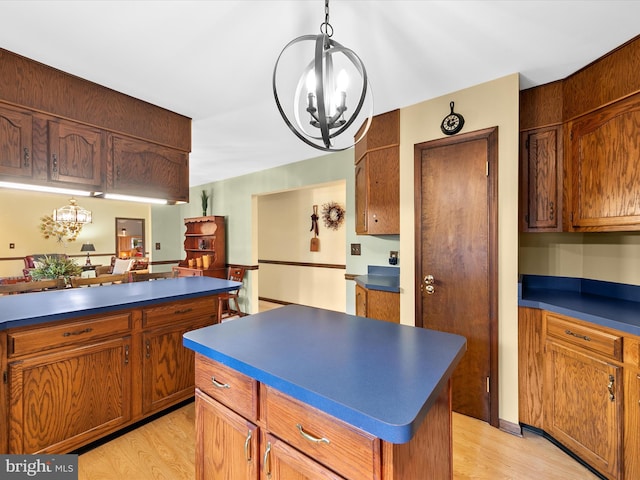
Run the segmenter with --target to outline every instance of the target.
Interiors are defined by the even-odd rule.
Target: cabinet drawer
[[[161,305],[143,309],[143,328],[163,325],[166,324],[174,324],[186,320],[209,317],[215,318],[217,315],[217,308],[214,296],[168,303]]]
[[[10,332],[8,335],[9,355],[11,357],[35,353],[67,345],[78,344],[102,337],[113,336],[127,332],[132,328],[130,311],[121,314],[111,315],[69,323],[62,325],[51,325],[44,327],[23,331]]]
[[[608,357],[615,360],[622,361],[622,337],[580,324],[564,318],[547,314],[547,336],[558,338],[566,342]]]
[[[377,438],[331,416],[269,387],[264,387],[267,430],[320,463],[349,479],[372,478],[380,478],[380,442]]]
[[[247,419],[254,421],[258,418],[258,382],[227,366],[196,353],[195,364],[196,369],[195,378],[196,387],[221,403],[227,406]]]

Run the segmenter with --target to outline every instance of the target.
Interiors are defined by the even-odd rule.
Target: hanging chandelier
[[[78,206],[76,201],[73,197],[69,200],[69,204],[53,210],[52,217],[54,221],[60,223],[79,224],[92,223],[92,212],[82,207]]]
[[[373,100],[364,64],[356,53],[332,39],[333,28],[329,22],[329,0],[325,0],[325,21],[320,25],[320,35],[305,35],[294,39],[285,46],[275,64],[272,82],[275,101],[281,115],[287,125],[297,137],[310,146],[325,151],[340,151],[350,148],[365,135],[369,127],[373,113]],[[368,107],[368,116],[360,115],[366,103]],[[283,96],[278,94],[279,89],[282,92],[294,92],[294,95]]]

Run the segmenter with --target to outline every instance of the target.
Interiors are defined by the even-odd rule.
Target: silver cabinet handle
[[[247,461],[247,462],[251,462],[252,458],[251,457],[251,453],[250,448],[252,436],[252,430],[248,430],[248,431],[244,446],[245,457]]]
[[[301,436],[307,440],[314,443],[319,443],[330,444],[330,441],[326,438],[322,437],[322,438],[315,437],[305,432],[301,424],[297,424],[296,426]]]
[[[224,383],[224,384],[217,381],[213,375],[211,378],[212,385],[213,384],[215,387],[220,388],[230,388],[230,385],[226,383]]]
[[[265,473],[268,479],[271,479],[272,474],[271,473],[271,468],[269,462],[269,457],[271,448],[271,444],[269,441],[267,444],[263,459],[263,464]]]

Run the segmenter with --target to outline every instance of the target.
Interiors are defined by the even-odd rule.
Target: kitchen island
[[[196,478],[203,479],[228,472],[235,472],[234,479],[256,478],[261,468],[268,478],[399,479],[452,478],[450,377],[466,349],[466,340],[459,336],[302,306],[291,305],[277,309],[189,332],[184,335],[184,345],[196,351]]]
[[[193,396],[194,390],[194,353],[181,345],[184,332],[217,322],[217,294],[238,288],[238,282],[205,277],[188,277],[165,280],[0,296],[0,364],[4,385],[0,392],[0,453],[67,453]]]

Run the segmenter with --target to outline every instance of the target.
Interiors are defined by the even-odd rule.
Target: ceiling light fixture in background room
[[[69,204],[53,210],[52,218],[55,222],[64,223],[83,224],[92,222],[92,212],[82,207],[78,206],[76,201],[73,197],[69,200]]]
[[[350,148],[366,134],[373,114],[373,100],[364,64],[353,51],[332,40],[333,28],[329,22],[329,0],[325,0],[325,20],[320,26],[320,34],[297,37],[286,45],[280,54],[274,67],[272,83],[276,105],[285,122],[297,137],[312,147],[326,151],[340,151]],[[366,117],[360,114],[366,102],[370,108]],[[365,129],[358,131],[366,118]],[[314,44],[313,55],[309,47]],[[278,91],[285,92],[285,96],[279,95]],[[356,123],[357,118],[362,120]]]

